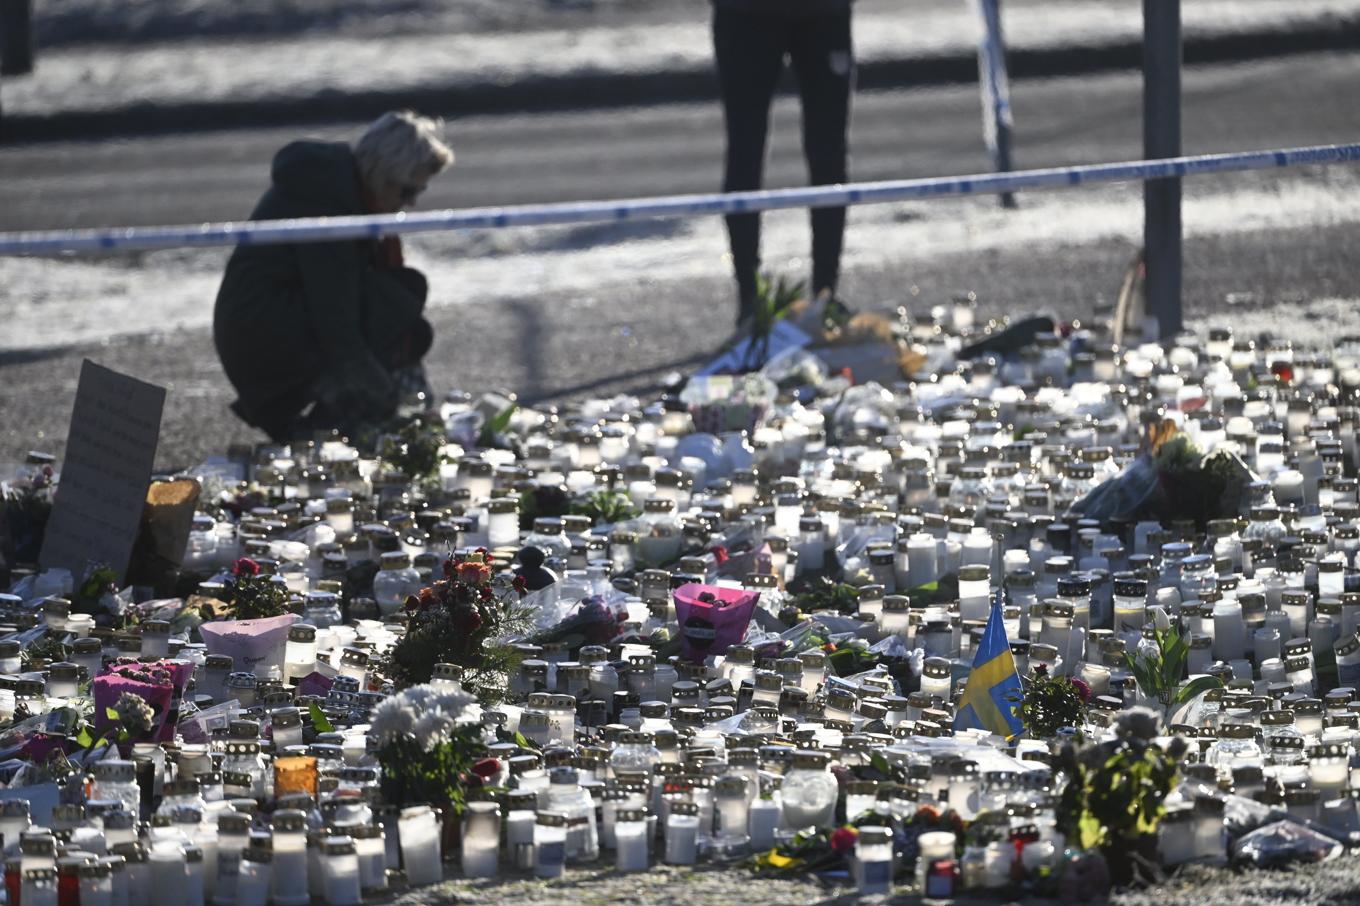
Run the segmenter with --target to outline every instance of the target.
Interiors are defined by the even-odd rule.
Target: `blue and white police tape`
[[[1342,144],[1251,152],[1240,152],[952,177],[940,177],[762,191],[670,196],[617,201],[562,203],[375,215],[84,230],[0,232],[0,255],[49,254],[61,252],[103,252],[237,244],[271,244],[351,240],[407,233],[583,223],[741,213],[805,207],[832,207],[1074,186],[1103,182],[1132,181],[1360,160],[1360,144]]]

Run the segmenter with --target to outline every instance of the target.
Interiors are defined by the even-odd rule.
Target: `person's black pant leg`
[[[724,192],[758,190],[762,183],[771,102],[782,70],[787,38],[787,23],[780,19],[719,8],[714,11],[713,32],[718,75],[726,129]],[[726,220],[739,298],[738,322],[751,313],[759,264],[760,225],[758,213],[729,215]]]
[[[811,185],[825,185],[848,182],[848,131],[855,70],[851,34],[851,13],[846,11],[796,20],[790,39],[791,62],[797,78],[801,101],[803,146]],[[846,216],[845,207],[812,209],[811,214],[812,240],[812,294],[828,289],[834,294],[837,286]]]

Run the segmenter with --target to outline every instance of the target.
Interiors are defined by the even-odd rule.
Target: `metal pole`
[[[1001,173],[1012,172],[1012,113],[1000,10],[1001,0],[973,0],[971,5],[980,23],[978,50],[979,58],[979,80],[983,111],[984,139],[992,154],[996,170]],[[1003,208],[1012,209],[1018,207],[1013,192],[999,193],[999,201]]]
[[[1143,0],[1144,38],[1143,54],[1144,76],[1144,158],[1149,159],[1180,156],[1181,152],[1181,70],[1182,56],[1180,0]],[[1183,323],[1182,300],[1182,254],[1181,181],[1179,177],[1146,181],[1144,189],[1145,209],[1144,243],[1146,254],[1146,272],[1145,290],[1147,314],[1157,319],[1161,338],[1171,337],[1181,330]]]

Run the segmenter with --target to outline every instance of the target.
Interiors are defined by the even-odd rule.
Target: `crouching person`
[[[432,345],[433,331],[423,314],[428,288],[424,275],[404,264],[399,236],[384,238],[268,245],[239,243],[227,264],[214,311],[214,341],[225,371],[239,397],[231,407],[244,421],[265,431],[275,441],[288,441],[333,428],[349,435],[393,416],[400,400],[429,391],[421,361]],[[254,220],[394,213],[413,204],[432,178],[453,163],[453,153],[439,137],[441,123],[405,111],[385,113],[353,144],[305,140],[288,144],[273,157],[271,184],[250,216]]]

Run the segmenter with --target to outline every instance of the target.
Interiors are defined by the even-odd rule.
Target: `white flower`
[[[432,685],[424,684],[409,687],[397,697],[405,704],[418,712],[422,711],[438,700],[441,692]]]
[[[1116,716],[1115,721],[1118,734],[1122,736],[1130,736],[1145,740],[1150,740],[1157,735],[1161,720],[1159,715],[1150,708],[1139,706],[1121,712]]]
[[[429,751],[437,745],[447,741],[455,728],[455,720],[453,716],[437,711],[431,710],[422,714],[415,720],[412,732],[424,750]]]
[[[446,689],[440,691],[439,697],[436,706],[442,711],[455,717],[461,715],[470,706],[476,702],[474,696],[462,690]]]
[[[1152,609],[1155,627],[1158,632],[1164,632],[1170,629],[1171,625],[1169,617],[1164,609],[1159,606],[1154,606]]]
[[[415,711],[397,697],[386,699],[374,708],[372,713],[370,734],[376,738],[380,744],[388,742],[412,732],[415,721]]]

